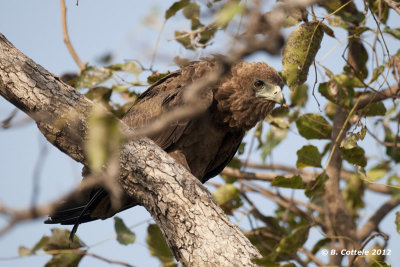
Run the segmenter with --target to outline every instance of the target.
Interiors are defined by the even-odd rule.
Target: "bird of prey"
[[[231,70],[227,73],[213,86],[205,89],[199,93],[204,110],[194,118],[178,120],[170,124],[159,133],[149,136],[152,140],[178,162],[186,168],[203,183],[220,173],[234,156],[244,136],[245,132],[262,120],[270,113],[276,103],[282,104],[284,100],[282,92],[283,81],[276,70],[263,62],[239,62],[232,66]],[[209,74],[218,70],[222,66],[216,58],[207,58],[201,61],[192,62],[179,70],[171,73],[153,84],[141,95],[133,106],[121,120],[133,129],[147,126],[162,114],[185,104],[185,92],[191,84],[198,82]],[[100,187],[83,192],[81,198],[69,200],[61,204],[45,223],[74,224],[73,235],[79,224],[98,219],[106,219],[123,210],[138,204],[125,196],[122,207],[118,210],[113,210],[106,190]]]

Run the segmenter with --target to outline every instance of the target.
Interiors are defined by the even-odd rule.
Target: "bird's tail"
[[[78,228],[79,224],[99,219],[98,217],[92,215],[93,210],[97,207],[101,200],[108,198],[108,194],[103,188],[99,187],[98,188],[90,189],[80,193],[78,197],[72,198],[65,201],[60,204],[56,209],[54,213],[49,216],[49,218],[43,223],[51,224],[74,225],[70,237],[72,239],[76,232]]]

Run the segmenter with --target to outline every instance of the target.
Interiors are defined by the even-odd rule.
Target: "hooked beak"
[[[285,100],[283,96],[281,87],[278,85],[274,85],[271,91],[273,93],[265,91],[258,92],[257,91],[256,96],[260,97],[264,97],[264,98],[275,102],[281,105],[281,108],[285,102]]]

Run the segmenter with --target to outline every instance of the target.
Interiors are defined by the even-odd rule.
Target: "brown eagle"
[[[284,99],[281,90],[283,83],[277,71],[265,63],[261,62],[241,62],[234,65],[228,73],[214,86],[202,92],[200,101],[205,105],[204,112],[193,118],[179,120],[171,124],[160,132],[149,137],[172,157],[186,168],[203,183],[220,173],[231,160],[235,154],[244,136],[245,132],[268,115],[276,103],[282,104]],[[205,59],[201,61],[193,62],[179,70],[168,75],[150,86],[145,92],[141,94],[138,100],[122,119],[127,125],[134,129],[144,127],[162,114],[185,104],[184,94],[188,86],[204,77],[208,74],[218,70],[221,66],[216,59]],[[73,235],[79,224],[98,219],[106,219],[121,211],[138,204],[126,197],[122,200],[124,204],[119,210],[112,210],[109,196],[105,189],[99,187],[83,192],[81,198],[69,200],[61,204],[45,223],[74,224]]]

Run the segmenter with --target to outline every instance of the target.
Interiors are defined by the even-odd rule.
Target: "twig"
[[[10,126],[10,124],[12,120],[16,115],[18,111],[17,107],[16,109],[15,107],[13,110],[7,118],[2,121],[2,128],[5,129],[9,128]]]
[[[68,249],[66,250],[51,250],[45,251],[45,253],[50,255],[67,254],[77,254],[89,256],[101,260],[110,264],[115,264],[124,266],[129,267],[135,267],[125,262],[114,260],[108,259],[104,257],[97,254],[92,253],[85,250],[80,249],[76,249],[72,250]]]
[[[254,192],[258,192],[263,195],[269,198],[275,202],[279,205],[283,207],[301,215],[306,218],[307,218],[316,223],[322,227],[325,228],[325,227],[324,223],[317,218],[315,218],[301,209],[296,206],[296,204],[299,204],[323,214],[324,212],[322,209],[311,203],[307,203],[292,199],[290,200],[285,197],[275,194],[264,188],[260,188],[260,187],[249,182],[243,182],[243,185],[246,189]]]
[[[262,164],[250,162],[246,165],[250,168],[263,169],[272,170],[276,170],[288,172],[288,174],[284,174],[283,176],[288,178],[294,175],[300,175],[305,183],[315,179],[316,176],[318,176],[318,173],[302,169],[302,170],[284,165],[278,164]],[[230,167],[226,167],[222,172],[222,174],[230,175],[235,177],[244,179],[253,180],[271,181],[278,175],[275,173],[251,172],[245,172],[239,171]],[[378,193],[387,194],[392,194],[392,192],[386,185],[367,183],[367,189]],[[355,173],[345,170],[341,170],[340,178],[347,181]]]
[[[378,143],[387,147],[395,147],[400,148],[400,144],[395,142],[394,143],[390,142],[381,141],[378,137],[367,128],[366,128],[368,133],[375,139]]]
[[[378,236],[382,236],[385,240],[386,242],[389,238],[389,236],[381,232],[377,232],[377,233],[372,234],[368,239],[364,241],[364,242],[360,248],[359,251],[362,251],[369,242],[373,239]],[[355,257],[353,257],[351,261],[349,261],[348,267],[354,266],[353,265],[353,264],[356,260],[359,255],[360,254],[356,254]]]
[[[159,33],[157,37],[157,38],[153,52],[151,60],[150,67],[149,69],[152,70],[154,62],[155,62],[155,59],[159,45],[161,36],[166,24],[166,20],[164,20],[164,21],[161,28]]]
[[[15,225],[20,222],[30,220],[48,215],[53,213],[55,209],[59,206],[62,200],[73,199],[79,196],[79,192],[81,192],[98,185],[107,186],[104,181],[109,178],[106,170],[105,172],[98,174],[87,176],[78,187],[73,190],[69,193],[58,199],[50,203],[40,206],[33,206],[28,209],[17,210],[6,206],[0,203],[0,214],[6,215],[10,217],[8,224],[0,230],[0,236],[10,230]]]
[[[36,206],[39,195],[40,185],[39,187],[40,176],[46,156],[48,151],[47,146],[47,144],[41,144],[41,148],[35,165],[33,173],[33,186],[31,200],[31,207],[32,207]]]
[[[381,101],[386,99],[393,98],[399,98],[400,94],[400,85],[396,85],[389,88],[379,91],[375,93],[370,93],[361,95],[357,100],[359,103],[357,108],[358,110],[363,108],[367,106],[368,104]]]
[[[83,70],[86,68],[86,64],[83,63],[80,59],[73,47],[70,41],[67,27],[66,14],[67,10],[66,12],[65,0],[60,0],[61,14],[61,18],[63,34],[64,42],[66,45],[68,50],[76,63],[81,70]]]
[[[390,0],[384,0],[385,2],[399,14],[400,14],[400,7],[399,9],[400,4],[395,2],[396,1]]]
[[[373,231],[377,229],[379,224],[384,217],[393,209],[397,206],[400,205],[400,198],[394,199],[392,198],[385,202],[368,220],[363,226],[357,233],[358,238],[362,241],[363,240],[367,238],[371,233]]]
[[[304,248],[299,248],[299,251],[304,254],[312,261],[318,266],[326,266],[326,264],[325,264],[319,260],[316,256],[309,251]]]

